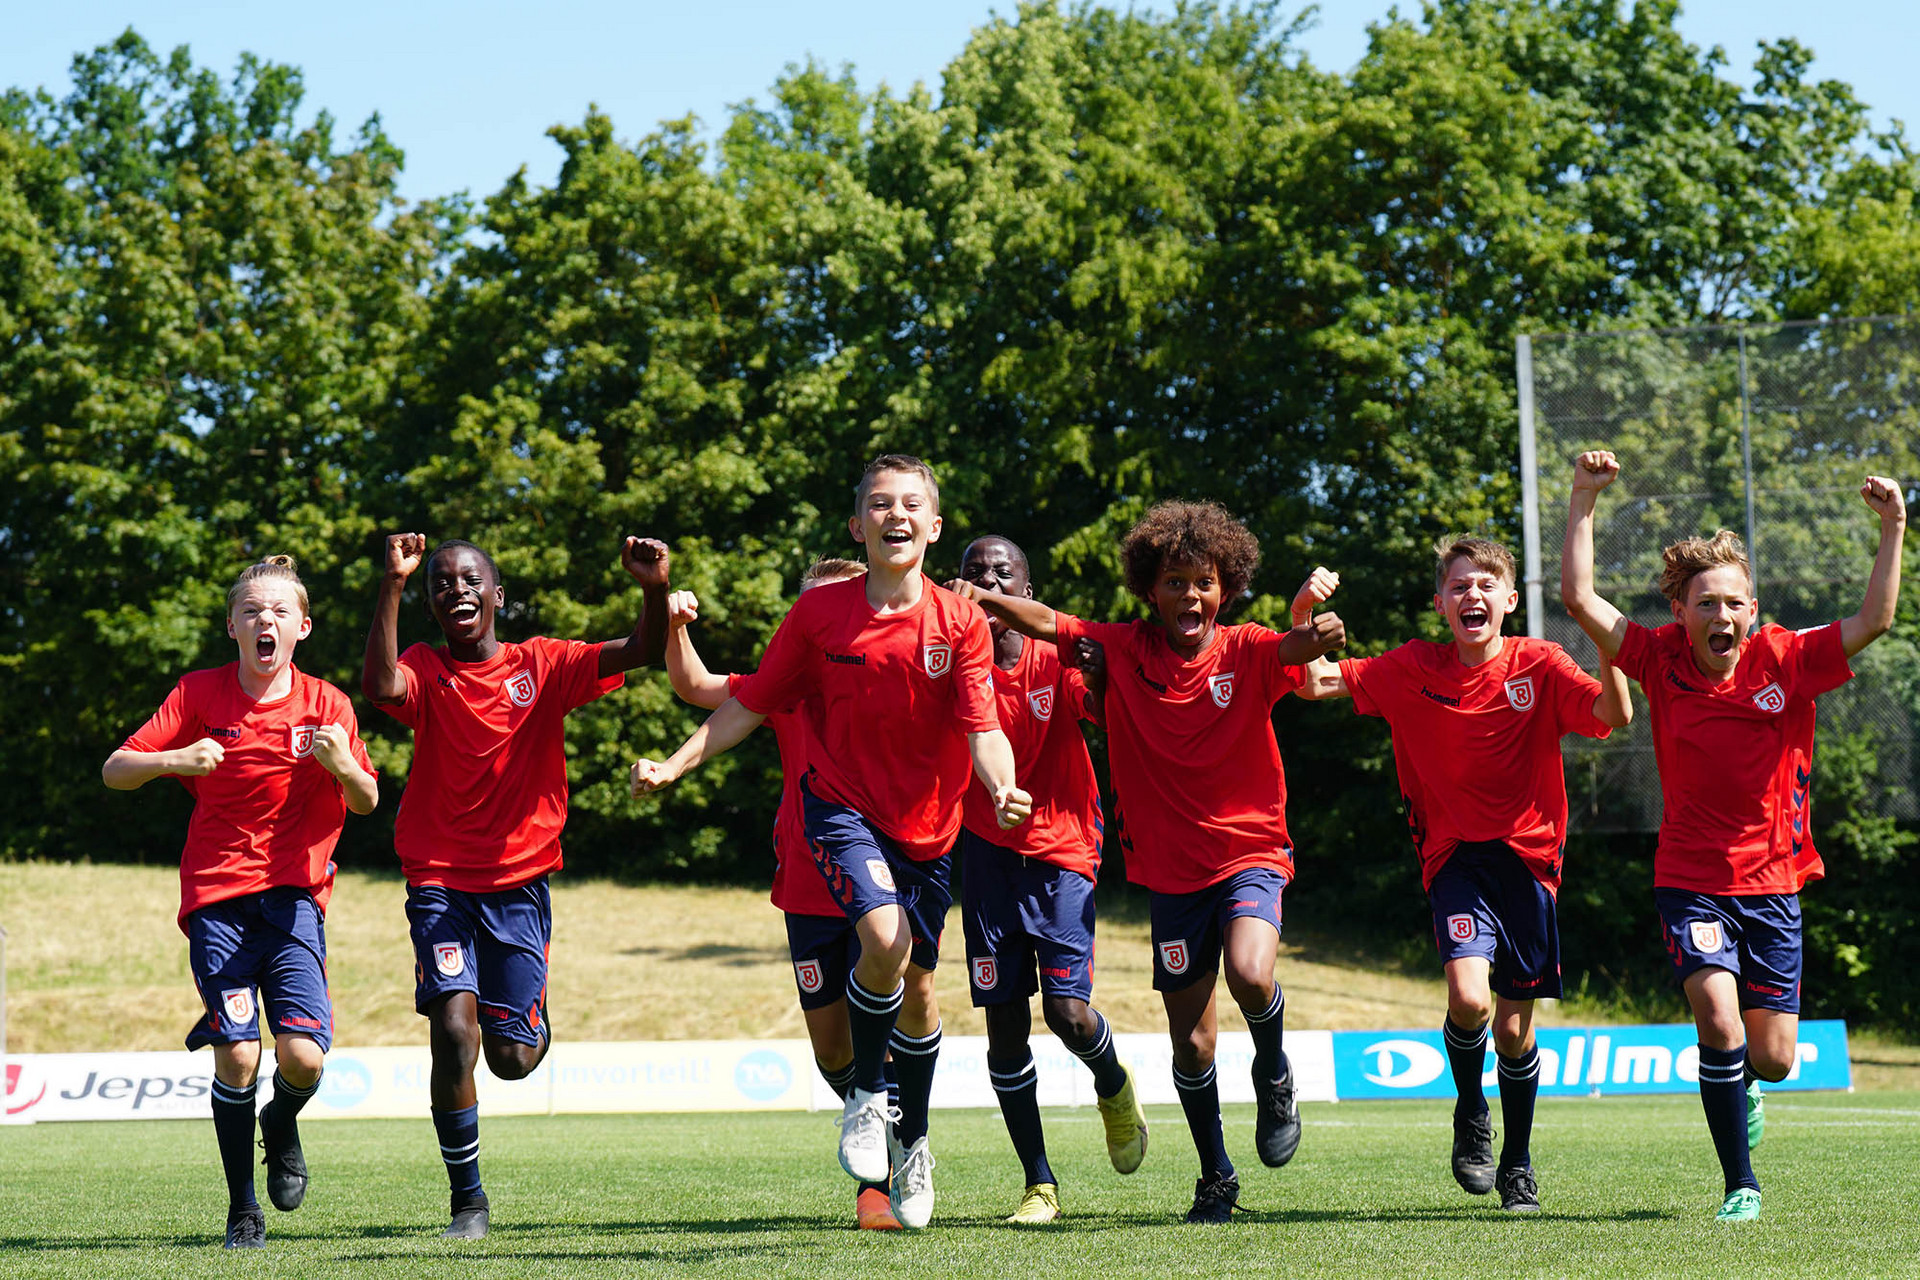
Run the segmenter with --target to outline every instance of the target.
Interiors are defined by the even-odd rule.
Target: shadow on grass
[[[641,946],[623,949],[618,954],[633,957],[653,957],[668,961],[715,961],[734,967],[751,967],[769,963],[786,963],[789,958],[786,949],[777,947],[754,947],[725,944],[705,944],[691,947]]]

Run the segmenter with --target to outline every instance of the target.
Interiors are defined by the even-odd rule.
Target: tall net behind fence
[[[1540,608],[1531,611],[1529,630],[1564,645],[1590,671],[1598,654],[1558,603],[1561,546],[1574,456],[1587,449],[1608,448],[1620,458],[1622,474],[1601,496],[1595,527],[1595,582],[1601,594],[1636,622],[1659,627],[1673,618],[1657,587],[1661,547],[1683,537],[1729,528],[1747,540],[1754,559],[1762,620],[1798,629],[1827,623],[1858,611],[1878,541],[1878,522],[1858,494],[1866,474],[1890,475],[1904,482],[1912,505],[1920,464],[1920,324],[1901,319],[1825,322],[1533,337],[1522,342],[1523,423],[1531,412],[1536,497],[1529,503],[1529,525],[1538,524]],[[1870,803],[1885,815],[1919,818],[1920,651],[1904,640],[1887,636],[1855,660],[1856,679],[1820,700],[1816,769],[1825,750],[1870,750],[1874,763]],[[1661,797],[1644,702],[1636,686],[1636,722],[1607,741],[1567,740],[1569,798],[1575,828],[1651,832],[1660,825]]]

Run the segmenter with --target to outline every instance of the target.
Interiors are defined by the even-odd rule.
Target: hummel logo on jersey
[[[923,663],[926,674],[930,678],[937,679],[945,675],[951,667],[952,656],[950,647],[945,644],[931,644],[923,646]]]
[[[811,994],[821,990],[823,983],[823,974],[821,965],[818,959],[811,958],[795,961],[794,965],[798,987],[804,992]]]
[[[1535,697],[1534,684],[1531,676],[1527,676],[1505,682],[1504,689],[1510,705],[1516,711],[1525,712],[1534,705]]]
[[[827,662],[834,664],[865,666],[865,656],[858,654],[842,654],[830,652],[823,652]]]
[[[516,673],[507,680],[505,686],[507,694],[514,705],[524,707],[529,705],[536,699],[537,687],[532,673],[524,670]]]
[[[1784,692],[1777,681],[1769,684],[1754,695],[1753,700],[1755,707],[1770,714],[1776,714],[1783,710],[1786,704]]]
[[[997,967],[994,957],[977,957],[972,962],[973,984],[982,991],[991,991],[997,985]]]
[[[1169,975],[1177,976],[1185,973],[1189,965],[1189,954],[1186,940],[1179,940],[1159,943],[1159,950],[1163,967]]]
[[[1448,916],[1446,924],[1449,938],[1457,942],[1469,942],[1475,938],[1477,931],[1475,918],[1468,914],[1457,914]]]
[[[1720,924],[1716,921],[1694,921],[1689,924],[1691,939],[1696,950],[1708,954],[1717,953],[1723,949],[1724,942]]]
[[[1043,722],[1049,721],[1053,710],[1054,691],[1051,687],[1046,689],[1033,691],[1028,694],[1028,702],[1033,716]]]
[[[227,1018],[232,1024],[241,1025],[251,1020],[254,1012],[253,992],[248,988],[222,990],[223,1008]]]
[[[228,728],[224,727],[210,727],[206,731],[211,736],[225,738],[238,739],[243,731],[237,727]]]
[[[1227,672],[1220,675],[1209,677],[1208,684],[1212,699],[1217,706],[1223,709],[1229,707],[1233,695],[1234,673]]]
[[[311,754],[318,725],[298,725],[290,727],[290,745],[292,753],[296,759],[303,758]]]
[[[447,942],[433,944],[435,965],[438,972],[447,977],[459,976],[464,970],[464,954],[458,942]]]

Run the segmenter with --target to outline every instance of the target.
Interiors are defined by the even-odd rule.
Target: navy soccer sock
[[[850,974],[846,988],[850,1029],[854,1050],[854,1087],[869,1092],[878,1093],[886,1090],[886,1052],[900,1011],[905,984],[897,982],[889,994],[871,993]]]
[[[1530,1136],[1539,1084],[1540,1064],[1537,1046],[1533,1046],[1517,1057],[1497,1056],[1499,1088],[1504,1133],[1499,1165],[1506,1167],[1530,1166]]]
[[[273,1097],[262,1110],[260,1118],[263,1129],[270,1124],[283,1124],[294,1119],[317,1092],[320,1083],[318,1079],[311,1085],[303,1088],[289,1083],[277,1067],[273,1079]]]
[[[1482,1081],[1488,1032],[1484,1025],[1473,1031],[1467,1031],[1455,1026],[1450,1017],[1443,1023],[1443,1038],[1457,1094],[1455,1117],[1462,1118],[1484,1113],[1489,1110]]]
[[[1095,1030],[1089,1040],[1082,1044],[1069,1043],[1066,1047],[1092,1071],[1096,1094],[1103,1098],[1112,1097],[1125,1085],[1126,1077],[1115,1050],[1110,1025],[1097,1010],[1089,1008],[1089,1012],[1094,1020]]]
[[[1020,1059],[986,1057],[990,1078],[1016,1153],[1022,1163],[1026,1184],[1057,1182],[1047,1160],[1037,1094],[1037,1072],[1030,1051]]]
[[[1744,1073],[1746,1058],[1746,1046],[1728,1050],[1713,1049],[1699,1045],[1699,1089],[1710,1134],[1723,1170],[1726,1191],[1730,1193],[1738,1187],[1760,1188],[1752,1169],[1747,1136]]]
[[[1226,1152],[1223,1135],[1215,1065],[1211,1062],[1197,1074],[1190,1076],[1174,1065],[1173,1079],[1201,1163],[1203,1176],[1233,1176],[1234,1168]]]
[[[256,1084],[239,1087],[226,1085],[215,1078],[211,1090],[213,1119],[219,1152],[229,1192],[230,1212],[258,1208],[253,1179]]]
[[[830,1071],[816,1059],[816,1066],[823,1078],[836,1095],[844,1099],[852,1089],[855,1075],[854,1064],[850,1061],[839,1069]]]
[[[1281,988],[1276,984],[1271,998],[1264,1011],[1252,1012],[1242,1009],[1254,1046],[1252,1071],[1255,1078],[1262,1081],[1278,1081],[1285,1075],[1288,1065],[1282,1046],[1285,1001]]]
[[[432,1109],[433,1121],[438,1134],[440,1151],[448,1173],[453,1210],[457,1212],[483,1197],[478,1160],[479,1144],[478,1105],[455,1110]]]
[[[925,1037],[912,1037],[895,1027],[891,1042],[894,1067],[898,1080],[900,1118],[895,1124],[895,1135],[902,1148],[909,1148],[927,1133],[930,1098],[937,1058],[942,1038],[942,1028],[937,1026]]]

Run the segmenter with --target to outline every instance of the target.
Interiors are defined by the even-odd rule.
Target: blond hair
[[[1738,567],[1752,590],[1753,574],[1744,543],[1731,531],[1722,528],[1710,538],[1687,538],[1662,549],[1663,568],[1659,583],[1662,594],[1672,602],[1685,604],[1690,582],[1701,573],[1719,567]]]
[[[1438,539],[1434,545],[1436,557],[1435,581],[1436,593],[1444,591],[1450,567],[1455,560],[1465,557],[1475,569],[1498,575],[1511,589],[1517,581],[1516,561],[1510,549],[1498,542],[1475,536],[1448,535]]]
[[[293,556],[281,554],[268,556],[244,569],[231,586],[227,595],[227,609],[230,614],[248,583],[263,580],[283,581],[291,583],[302,614],[310,616],[309,599],[306,589],[298,573]]]
[[[858,562],[843,558],[823,557],[810,564],[802,573],[799,586],[803,589],[814,584],[845,579],[861,575],[866,572],[866,566]]]
[[[867,466],[856,488],[855,516],[860,515],[865,505],[870,484],[875,477],[883,473],[892,472],[916,475],[924,483],[935,514],[939,513],[940,503],[939,486],[931,466],[916,456],[900,454],[886,454],[877,458]]]

